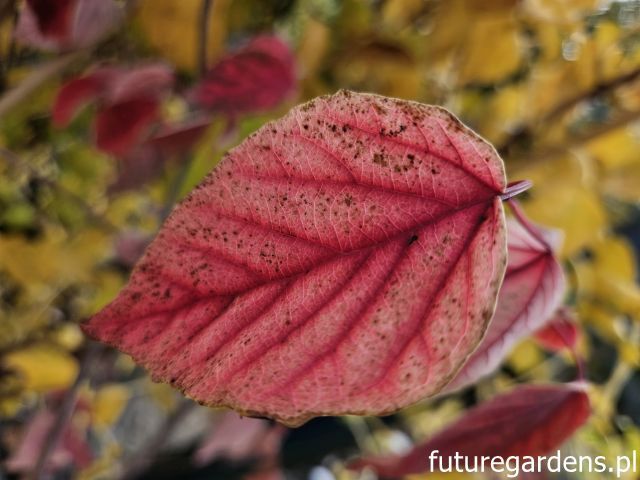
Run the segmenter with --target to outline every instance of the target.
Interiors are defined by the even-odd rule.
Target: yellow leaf
[[[77,324],[70,323],[66,323],[59,328],[54,332],[53,339],[58,345],[68,351],[76,350],[81,345],[84,340],[84,337]]]
[[[622,127],[597,137],[586,145],[588,151],[605,171],[610,171],[619,168],[640,163],[640,131],[636,128]]]
[[[591,302],[583,301],[578,303],[578,313],[583,320],[595,329],[599,336],[605,339],[610,343],[615,344],[619,343],[620,338],[615,328],[616,316],[606,309]]]
[[[97,392],[93,400],[92,413],[93,422],[95,426],[104,428],[110,426],[117,421],[120,416],[130,397],[130,391],[122,385],[116,384],[102,386]]]
[[[412,54],[402,46],[384,42],[373,42],[366,45],[345,50],[341,58],[336,61],[335,68],[335,73],[338,83],[346,88],[357,90],[372,91],[389,96],[411,99],[418,96],[422,83],[419,69]]]
[[[202,0],[140,0],[137,18],[139,25],[149,44],[175,65],[184,70],[193,71],[197,68],[200,36],[199,26],[202,10]],[[208,24],[208,41],[207,48],[208,58],[210,62],[220,55],[226,35],[225,21],[228,8],[230,4],[229,0],[215,0],[211,9]]]
[[[330,44],[331,32],[329,28],[323,23],[311,17],[305,19],[303,32],[299,41],[296,54],[297,60],[297,65],[301,75],[304,79],[308,79],[312,77],[317,73],[321,66]]]
[[[459,79],[460,84],[479,83],[496,83],[515,73],[521,64],[522,52],[522,45],[518,33],[518,26],[514,17],[508,12],[497,12],[491,15],[481,15],[468,25],[468,30],[463,47],[461,51]]]
[[[565,232],[565,239],[560,253],[566,256],[575,254],[584,247],[593,243],[597,237],[598,233],[606,227],[606,216],[598,197],[595,192],[583,186],[569,183],[562,186],[549,182],[541,184],[536,184],[536,189],[532,190],[531,197],[524,205],[527,214],[535,221],[547,226],[557,228]]]
[[[591,170],[588,164],[573,154],[560,157],[547,159],[543,161],[535,162],[529,166],[509,173],[509,177],[515,179],[525,178],[533,182],[528,198],[523,201],[523,207],[533,220],[546,226],[557,228],[564,232],[565,239],[560,253],[564,256],[570,256],[577,253],[583,248],[597,241],[599,235],[607,226],[606,215],[599,196],[592,185]]]
[[[640,350],[637,345],[624,342],[619,349],[619,353],[621,360],[630,365],[636,366],[640,366]]]
[[[61,229],[50,228],[46,233],[43,239],[37,241],[29,242],[19,237],[0,237],[0,263],[11,276],[21,283],[31,287],[41,286],[49,288],[64,287],[70,283],[79,282],[90,282],[92,266],[99,261],[106,258],[110,240],[104,233],[97,230],[87,229],[77,236],[71,237]]]
[[[44,392],[56,389],[66,388],[74,381],[77,374],[78,366],[74,357],[59,348],[44,344],[40,344],[7,354],[4,358],[7,367],[16,371],[21,375],[24,381],[24,387],[28,390],[36,392]]]
[[[580,295],[585,296],[596,297],[602,303],[622,314],[640,315],[640,288],[636,282],[636,261],[632,248],[624,238],[620,237],[608,236],[593,243],[591,247],[593,258],[589,261],[583,261],[576,264],[576,270],[579,280]]]
[[[439,67],[457,71],[457,83],[463,85],[471,83],[496,83],[515,73],[521,65],[523,46],[519,33],[519,29],[513,9],[515,2],[507,0],[487,1],[449,0],[436,4],[428,16],[430,20],[425,29],[429,32],[425,39],[427,52],[426,56],[430,61],[428,74],[432,76]]]
[[[534,371],[542,375],[544,372],[540,371],[539,368],[544,362],[544,356],[543,354],[536,344],[530,341],[524,341],[517,346],[511,353],[508,358],[509,363],[517,373],[525,373]]]
[[[623,166],[607,173],[602,180],[601,188],[603,193],[612,197],[625,201],[633,203],[640,202],[640,163]]]
[[[422,0],[389,0],[384,3],[382,13],[384,21],[392,28],[402,28],[416,18],[416,17],[421,11],[425,9],[426,2]]]

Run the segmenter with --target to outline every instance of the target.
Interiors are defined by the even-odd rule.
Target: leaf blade
[[[491,147],[442,109],[372,95],[343,92],[296,108],[283,119],[267,125],[229,153],[216,170],[174,211],[134,272],[129,285],[109,307],[84,324],[84,331],[125,351],[149,369],[156,379],[169,381],[199,401],[214,405],[227,405],[246,413],[270,416],[294,426],[316,415],[355,413],[388,413],[439,391],[477,344],[493,311],[505,264],[505,238],[502,204],[498,196],[506,188],[502,163]],[[377,111],[374,131],[363,111]],[[314,143],[299,141],[304,134]]]
[[[555,232],[544,231],[532,224],[530,232],[514,219],[507,221],[509,258],[505,277],[498,298],[495,314],[481,343],[455,378],[445,389],[448,393],[472,384],[495,370],[517,342],[532,334],[544,325],[562,303],[565,290],[565,281],[562,268],[549,245],[558,245],[559,241]]]

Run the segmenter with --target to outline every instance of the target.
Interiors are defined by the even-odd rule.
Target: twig
[[[131,480],[135,478],[150,465],[157,454],[162,448],[174,430],[184,418],[188,414],[194,409],[197,404],[191,400],[185,399],[181,399],[180,403],[177,407],[167,418],[163,424],[150,441],[143,449],[135,454],[129,463],[124,465],[122,471],[120,478],[122,480]]]
[[[566,142],[544,146],[530,151],[518,154],[516,158],[513,158],[512,165],[516,170],[518,166],[529,166],[534,162],[553,158],[564,153],[573,148],[579,147],[592,140],[635,121],[640,120],[640,110],[622,113],[610,122],[601,124],[597,126],[587,130],[581,134],[570,137]]]
[[[66,391],[54,423],[47,434],[45,444],[40,452],[33,474],[34,480],[44,480],[46,477],[45,472],[47,464],[72,416],[76,404],[78,391],[83,382],[88,378],[91,369],[95,360],[102,349],[101,345],[90,341],[80,361],[80,367],[74,382]]]
[[[0,121],[13,109],[49,80],[63,72],[77,61],[88,55],[88,51],[78,51],[61,56],[42,65],[22,81],[15,87],[3,95],[0,99]]]
[[[208,26],[210,13],[213,6],[213,0],[202,0],[200,20],[198,27],[199,29],[199,38],[197,63],[200,77],[202,77],[206,72],[208,60],[207,50],[208,38]],[[192,164],[193,154],[187,161],[183,161],[170,185],[165,202],[160,211],[160,221],[163,222],[169,215],[174,205],[177,201],[182,187]]]
[[[541,118],[541,123],[547,123],[557,120],[570,110],[582,102],[604,95],[615,89],[628,83],[631,83],[640,78],[640,67],[620,76],[612,79],[606,82],[599,83],[592,88],[584,92],[562,102]]]
[[[208,43],[208,34],[209,18],[212,6],[213,6],[213,0],[202,0],[202,4],[199,27],[199,35],[198,54],[197,63],[200,76],[201,76],[206,72],[208,61],[208,53],[207,49]]]
[[[514,182],[508,184],[504,192],[499,197],[504,201],[508,201],[514,197],[527,190],[532,187],[532,182],[528,180],[522,180]]]
[[[511,148],[524,136],[531,135],[536,129],[538,125],[547,125],[559,119],[573,108],[584,101],[591,100],[608,93],[623,85],[628,84],[640,79],[640,68],[638,68],[605,82],[600,83],[591,88],[560,103],[538,119],[532,124],[526,125],[522,125],[513,132],[497,149],[501,153],[508,153]]]

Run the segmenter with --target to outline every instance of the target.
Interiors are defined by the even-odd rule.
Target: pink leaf
[[[267,124],[227,154],[219,166],[174,211],[133,272],[131,280],[115,301],[83,325],[88,334],[123,350],[150,370],[154,378],[172,383],[203,404],[230,406],[242,412],[272,417],[294,426],[318,415],[390,413],[440,391],[480,341],[492,313],[505,266],[506,244],[501,196],[505,191],[503,164],[493,148],[441,108],[371,95],[343,92],[303,104],[278,121]]]
[[[516,344],[544,325],[563,300],[565,281],[561,266],[555,257],[550,244],[555,245],[560,241],[554,231],[544,231],[528,223],[531,232],[515,219],[509,219],[507,223],[508,237],[508,264],[504,281],[499,293],[496,311],[482,342],[453,381],[447,387],[446,391],[453,391],[476,382],[481,378],[493,372]]]
[[[118,156],[123,156],[144,138],[152,125],[159,118],[159,103],[156,99],[141,98],[112,105],[99,111],[95,123],[96,146],[103,151]]]
[[[124,266],[131,268],[143,254],[151,239],[149,235],[135,230],[130,230],[122,233],[115,239],[115,251],[116,259]]]
[[[361,459],[350,465],[354,470],[372,466],[382,477],[397,477],[431,470],[430,456],[435,455],[434,470],[439,468],[438,457],[442,458],[444,469],[448,469],[449,459],[457,453],[469,458],[469,465],[474,465],[474,456],[480,465],[480,457],[539,456],[557,450],[590,416],[589,398],[581,384],[566,384],[568,385],[523,386],[501,395],[466,412],[454,423],[425,442],[415,447],[407,455],[396,457]]]
[[[254,39],[242,49],[224,58],[213,67],[192,93],[193,100],[203,107],[230,115],[266,110],[275,107],[294,91],[296,82],[293,54],[288,46],[277,37],[262,36]]]
[[[208,464],[219,458],[226,458],[232,460],[240,460],[258,457],[275,459],[279,451],[282,438],[287,430],[280,426],[271,427],[268,421],[261,419],[244,418],[233,412],[226,412],[218,418],[216,422],[212,424],[212,428],[194,454],[193,460],[196,465],[203,466]]]
[[[545,349],[553,351],[559,351],[568,348],[574,348],[578,335],[578,328],[575,322],[575,317],[573,312],[566,307],[561,307],[555,313],[543,328],[542,328],[535,333],[535,338]]]
[[[166,91],[172,87],[174,80],[173,71],[165,64],[159,63],[155,64],[144,65],[128,70],[120,70],[118,75],[114,77],[107,90],[104,96],[106,104],[115,104],[122,103],[143,98],[160,98]]]
[[[71,39],[67,48],[85,48],[95,44],[115,29],[122,21],[124,17],[122,9],[112,0],[78,0]]]

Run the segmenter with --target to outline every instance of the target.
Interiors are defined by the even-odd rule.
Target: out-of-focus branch
[[[197,61],[199,73],[201,77],[206,71],[208,62],[208,39],[209,21],[210,14],[213,4],[213,0],[202,0],[201,12],[199,22],[199,30],[198,57]]]
[[[90,341],[80,361],[80,367],[74,382],[65,393],[60,407],[57,412],[57,416],[53,425],[47,434],[45,443],[40,453],[34,470],[33,477],[36,480],[43,480],[47,478],[46,471],[47,464],[72,416],[76,404],[78,391],[83,382],[87,379],[95,361],[102,349],[101,345]]]
[[[587,90],[561,102],[545,114],[535,121],[535,124],[523,125],[515,130],[497,149],[501,154],[505,154],[509,153],[510,149],[523,139],[532,137],[539,125],[547,125],[558,120],[576,106],[585,101],[591,100],[610,93],[619,87],[632,83],[640,79],[640,68],[637,68],[610,80],[602,82]]]
[[[628,111],[620,114],[609,122],[597,125],[579,134],[571,136],[564,142],[557,144],[553,144],[533,149],[529,152],[519,153],[517,157],[513,159],[513,166],[525,165],[540,159],[552,158],[556,156],[564,153],[568,150],[579,147],[596,138],[640,119],[640,111]]]
[[[597,84],[593,88],[586,91],[562,102],[541,118],[541,123],[545,123],[557,120],[577,105],[584,101],[593,99],[611,92],[617,88],[633,82],[640,78],[640,67],[618,77],[612,79],[608,81]]]
[[[83,50],[66,54],[39,66],[28,76],[15,87],[4,94],[0,99],[0,121],[13,109],[23,101],[25,100],[44,84],[53,78],[62,73],[70,67],[76,62],[88,56],[88,51]]]

